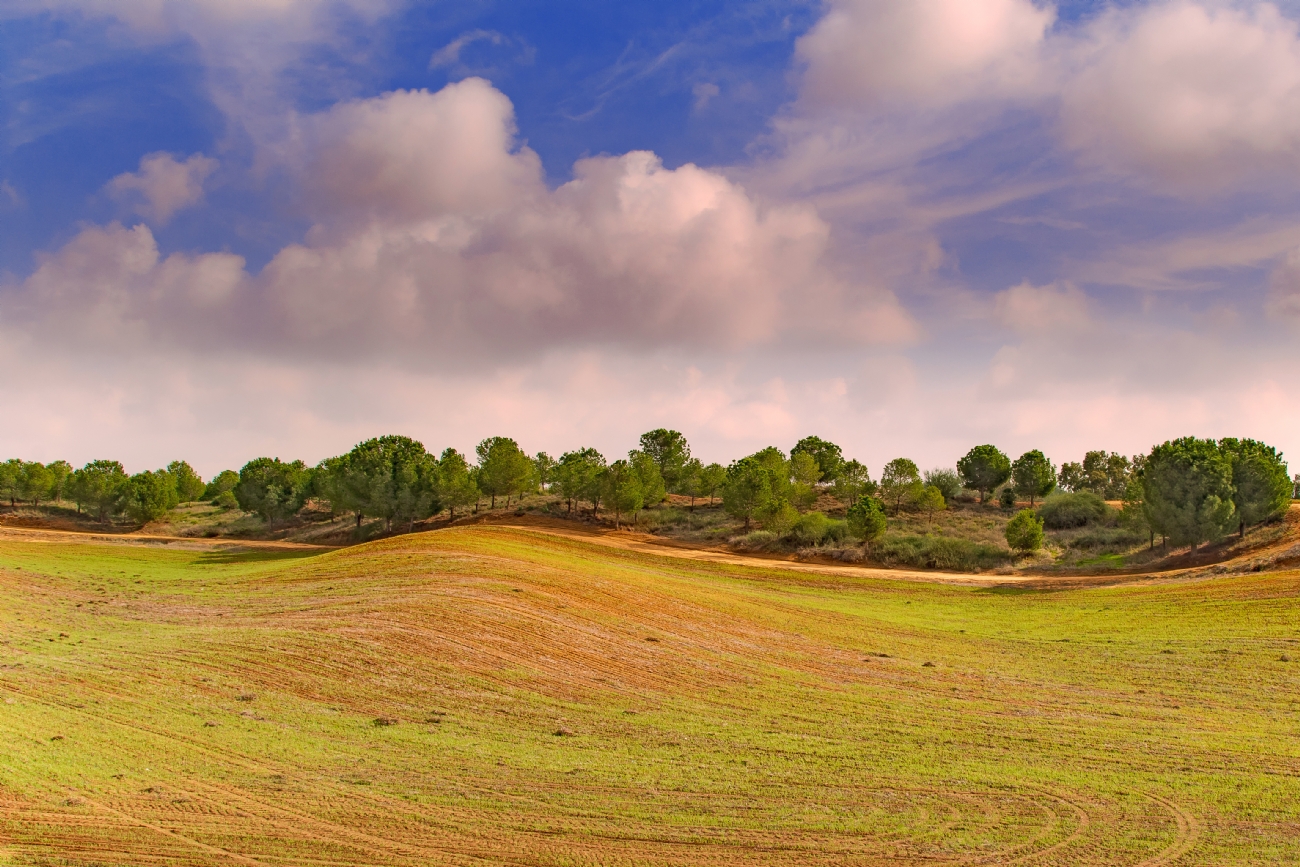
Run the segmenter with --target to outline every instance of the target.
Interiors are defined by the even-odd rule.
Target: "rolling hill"
[[[611,864],[1247,864],[1300,862],[1300,571],[1076,588],[923,583],[845,569],[835,572],[668,557],[525,528],[479,524],[330,551],[299,546],[84,538],[12,531],[0,538],[0,838],[0,864]]]

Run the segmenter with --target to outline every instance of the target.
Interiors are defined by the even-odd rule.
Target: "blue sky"
[[[713,460],[819,432],[875,466],[903,452],[925,464],[950,464],[971,445],[990,439],[1012,452],[1041,447],[1059,462],[1096,447],[1133,452],[1179,434],[1256,436],[1295,450],[1300,410],[1288,373],[1300,308],[1300,41],[1295,4],[1186,0],[1117,3],[972,0],[615,4],[121,0],[21,0],[0,17],[0,360],[15,372],[0,389],[18,421],[0,433],[0,450],[28,458],[85,460],[112,452],[140,469],[183,455],[209,473],[264,452],[317,460],[378,432],[406,431],[437,449],[508,431],[528,448],[558,451],[590,443],[616,454],[646,427],[678,426]]]

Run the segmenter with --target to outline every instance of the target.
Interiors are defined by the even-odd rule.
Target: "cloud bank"
[[[398,429],[464,450],[481,436],[515,430],[529,448],[559,449],[589,442],[617,453],[644,427],[677,425],[714,459],[815,432],[838,440],[874,467],[899,454],[943,464],[979,440],[1074,460],[1086,447],[1136,451],[1181,434],[1260,436],[1294,452],[1300,402],[1287,380],[1287,346],[1300,319],[1300,202],[1295,201],[1300,135],[1300,27],[1274,4],[1167,0],[1096,9],[1079,21],[1033,0],[829,0],[823,17],[795,42],[790,74],[798,93],[739,165],[668,164],[649,150],[583,156],[559,182],[549,180],[503,89],[473,76],[436,90],[381,90],[345,82],[308,112],[284,96],[286,73],[315,45],[336,43],[343,19],[379,25],[393,3],[64,3],[53,7],[119,18],[140,34],[190,34],[205,56],[218,104],[252,136],[252,166],[219,150],[222,182],[286,178],[285,209],[310,227],[256,268],[218,243],[190,248],[169,243],[168,221],[183,209],[202,210],[215,159],[153,152],[104,190],[147,222],[87,225],[0,287],[0,324],[15,371],[34,345],[92,363],[93,374],[48,370],[4,392],[21,422],[10,443],[79,443],[72,415],[40,408],[38,393],[89,409],[96,428],[131,450],[131,430],[152,429],[148,450],[197,436],[225,460],[274,449],[321,457],[366,436]],[[692,123],[705,122],[725,92],[704,75],[681,109]],[[454,67],[466,46],[507,36],[473,27],[434,54],[434,69]]]
[[[811,207],[796,204],[764,205],[723,175],[688,164],[669,170],[648,151],[583,159],[567,184],[548,189],[535,153],[517,144],[510,100],[482,79],[467,79],[436,92],[400,91],[341,104],[303,122],[300,180],[305,207],[318,218],[307,243],[287,246],[258,274],[250,274],[239,256],[223,253],[161,255],[154,235],[145,225],[89,227],[44,262],[4,303],[5,320],[50,341],[71,340],[126,354],[143,347],[369,360],[451,359],[490,346],[495,357],[522,357],[556,348],[611,347],[691,347],[703,352],[800,339],[866,345],[907,341],[914,328],[888,292],[851,292],[824,264],[830,229]],[[202,195],[198,180],[212,165],[200,156],[181,164],[162,154],[145,158],[140,173],[116,178],[111,191],[144,191],[148,209],[160,220]]]

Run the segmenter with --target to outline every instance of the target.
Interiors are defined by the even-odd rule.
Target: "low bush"
[[[1119,527],[1096,527],[1064,540],[1063,546],[1069,549],[1098,553],[1115,553],[1125,551],[1140,543],[1148,542],[1148,535],[1129,528]]]
[[[1045,527],[1052,529],[1068,529],[1113,522],[1116,510],[1106,504],[1101,497],[1089,490],[1070,493],[1059,493],[1048,497],[1038,509],[1038,513]]]
[[[648,528],[667,527],[675,527],[691,523],[691,515],[685,510],[674,507],[642,510],[637,517],[637,522],[640,526]]]
[[[848,525],[846,521],[832,519],[820,512],[810,512],[799,517],[786,535],[786,540],[800,547],[816,546],[843,541],[848,535]]]
[[[742,550],[749,550],[753,551],[770,549],[778,544],[780,537],[774,532],[767,530],[755,530],[745,535],[731,540],[732,546]]]
[[[884,565],[966,571],[998,567],[1010,561],[1011,553],[995,545],[946,536],[916,535],[898,536],[887,534],[870,549],[871,557]]]
[[[1044,538],[1043,523],[1035,511],[1031,509],[1023,509],[1015,515],[1007,525],[1005,531],[1005,535],[1008,545],[1014,550],[1025,553],[1037,552],[1041,548]]]

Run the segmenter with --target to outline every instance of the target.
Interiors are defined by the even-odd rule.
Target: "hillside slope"
[[[673,559],[510,527],[478,526],[403,537],[332,552],[270,547],[240,552],[218,547],[0,540],[0,803],[1,864],[1008,864],[1243,864],[1300,862],[1300,660],[1300,572],[1055,592],[917,583]]]

